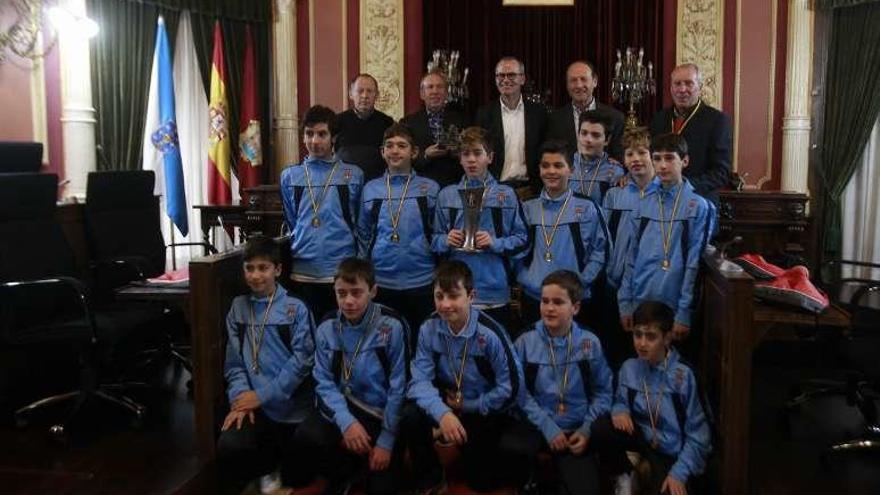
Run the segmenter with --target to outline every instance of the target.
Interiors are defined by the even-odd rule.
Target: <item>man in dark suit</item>
[[[653,118],[650,129],[652,136],[673,132],[684,136],[689,150],[689,164],[684,170],[684,175],[700,195],[718,205],[718,191],[728,183],[731,168],[732,146],[732,128],[729,116],[701,101],[702,78],[697,65],[688,63],[676,67],[671,74],[671,91],[673,106],[659,111]]]
[[[609,148],[607,150],[610,156],[617,160],[622,162],[623,151],[621,141],[624,124],[624,115],[613,107],[597,102],[594,96],[594,91],[598,83],[598,75],[591,63],[584,61],[577,61],[570,64],[566,72],[566,80],[567,90],[570,97],[570,102],[554,110],[549,117],[549,125],[547,135],[547,139],[557,139],[566,142],[573,152],[577,151],[577,133],[579,117],[582,112],[589,110],[596,110],[603,114],[612,123]]]
[[[469,123],[463,114],[447,107],[448,84],[444,76],[436,72],[429,72],[422,77],[420,84],[420,96],[424,104],[424,108],[401,119],[401,123],[408,126],[420,151],[420,155],[413,164],[418,173],[439,183],[441,187],[457,182],[463,173],[455,150],[451,150],[441,142],[441,135],[447,132],[452,125],[460,131]]]
[[[371,75],[363,73],[356,76],[351,82],[349,95],[352,107],[338,115],[339,131],[335,145],[337,157],[345,162],[354,164],[360,167],[364,173],[366,182],[383,174],[386,166],[379,150],[383,143],[383,135],[386,129],[394,123],[394,119],[375,108],[379,93],[377,80]]]
[[[537,195],[542,187],[539,172],[539,149],[546,131],[547,113],[541,105],[525,100],[522,95],[522,87],[526,79],[524,67],[521,61],[513,57],[504,57],[495,66],[495,80],[500,96],[498,101],[493,101],[479,108],[476,115],[476,124],[490,132],[494,145],[494,159],[488,168],[492,175],[519,192],[524,187],[528,187],[533,195]]]

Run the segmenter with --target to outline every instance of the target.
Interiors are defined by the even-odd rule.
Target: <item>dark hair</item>
[[[573,304],[579,302],[583,299],[584,289],[579,276],[571,270],[557,270],[547,275],[543,280],[541,286],[542,288],[549,285],[557,285],[566,291]]]
[[[349,257],[340,262],[337,268],[337,271],[334,277],[334,282],[339,279],[351,284],[357,284],[359,280],[365,281],[368,287],[372,289],[376,284],[374,268],[371,262],[355,257]]]
[[[312,105],[305,113],[303,117],[302,128],[304,132],[307,127],[311,127],[317,124],[324,123],[328,126],[331,136],[335,136],[339,131],[338,120],[335,112],[331,109],[322,105]]]
[[[280,251],[278,246],[272,238],[261,235],[254,235],[249,237],[243,252],[243,262],[247,262],[257,258],[265,258],[275,265],[279,265],[281,261]]]
[[[440,263],[435,271],[435,278],[434,285],[444,291],[450,291],[456,289],[460,283],[464,288],[467,293],[471,292],[474,286],[473,281],[473,275],[468,265],[461,261],[457,260],[447,260]]]
[[[551,139],[544,142],[540,148],[540,155],[542,158],[544,154],[549,153],[559,154],[564,157],[566,163],[569,167],[573,167],[570,151],[566,142],[562,140]]]
[[[370,79],[373,83],[378,93],[379,85],[378,87],[378,82],[375,77],[368,73],[359,73],[351,79],[349,86],[349,91],[350,93],[358,79],[363,78]]]
[[[578,122],[578,134],[584,122],[588,122],[602,125],[606,140],[610,139],[612,123],[607,116],[597,110],[589,110],[580,114]]]
[[[461,131],[460,136],[460,149],[466,149],[478,145],[483,147],[487,154],[493,152],[493,148],[489,132],[481,127],[475,126],[470,126]]]
[[[677,153],[680,159],[684,159],[688,154],[688,146],[684,137],[674,133],[668,133],[654,137],[651,142],[651,152],[673,152]]]
[[[656,325],[664,335],[672,330],[674,323],[675,315],[672,309],[664,303],[656,301],[647,301],[642,303],[638,306],[633,314],[633,325],[646,325],[644,326]]]
[[[650,148],[650,133],[646,127],[636,127],[625,130],[621,140],[624,150],[640,146],[644,146],[646,148]]]
[[[566,76],[571,67],[577,64],[584,64],[589,68],[593,78],[599,77],[594,65],[592,62],[585,60],[576,60],[570,63],[566,69]]]
[[[405,139],[411,146],[415,147],[414,138],[410,129],[407,125],[400,123],[395,123],[388,127],[383,134],[383,142],[393,137],[400,137]]]

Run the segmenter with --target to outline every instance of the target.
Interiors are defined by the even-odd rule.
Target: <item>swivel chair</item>
[[[129,413],[137,423],[143,418],[146,408],[128,397],[110,392],[124,388],[126,384],[106,384],[99,381],[99,373],[111,365],[110,358],[137,338],[137,334],[155,325],[161,315],[140,309],[120,308],[97,310],[93,307],[89,287],[80,279],[73,252],[56,217],[57,176],[48,174],[0,174],[0,342],[9,351],[25,353],[29,360],[43,356],[50,348],[74,351],[77,358],[80,377],[78,389],[69,392],[44,398],[22,407],[15,412],[16,424],[26,424],[32,411],[73,399],[74,403],[66,418],[51,427],[52,433],[63,434],[67,426],[87,400],[95,398],[114,404]]]

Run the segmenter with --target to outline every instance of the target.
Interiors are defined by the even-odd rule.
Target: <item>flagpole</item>
[[[173,219],[169,218],[170,236],[171,242],[170,244],[172,256],[172,270],[176,271],[177,269],[176,261],[175,230],[175,225]]]

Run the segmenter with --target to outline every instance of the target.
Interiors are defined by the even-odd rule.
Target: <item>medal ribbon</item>
[[[541,210],[541,227],[545,245],[548,251],[550,250],[560,222],[571,198],[573,193],[570,189],[566,198],[564,201],[562,206],[557,214],[552,230],[548,235],[546,227],[545,214],[543,203],[543,200],[540,204]]]
[[[267,323],[269,314],[274,300],[274,297],[277,292],[277,289],[271,294],[259,328],[257,328],[253,303],[249,305],[250,313],[249,330],[248,334],[251,342],[251,351],[252,367],[255,373],[259,373],[259,353],[263,342],[265,331],[265,327]]]
[[[408,174],[397,209],[396,216],[393,207],[392,191],[390,174],[386,174],[386,184],[388,208],[392,227],[392,234],[396,234],[401,216],[402,209],[408,190],[412,178],[412,174]]]
[[[664,257],[664,266],[668,268],[669,262],[669,254],[675,217],[680,203],[679,202],[685,185],[682,183],[676,195],[671,213],[668,220],[664,220],[664,207],[662,199],[663,192],[662,189],[657,193],[659,208],[659,220]],[[666,227],[663,226],[666,221]]]
[[[570,328],[567,335],[567,349],[565,362],[563,363],[564,369],[560,386],[558,390],[558,397],[560,406],[564,405],[564,395],[567,388],[569,373],[569,361],[570,363],[573,348],[572,333]],[[559,382],[559,375],[553,342],[553,338],[548,329],[548,344],[550,361],[558,384]],[[559,407],[560,412],[564,410],[563,407]]]
[[[309,196],[313,211],[314,219],[318,219],[318,214],[319,208],[327,194],[328,189],[339,163],[338,161],[334,161],[333,166],[323,187],[320,198],[316,199],[313,190],[309,169],[307,163],[303,163]]]

